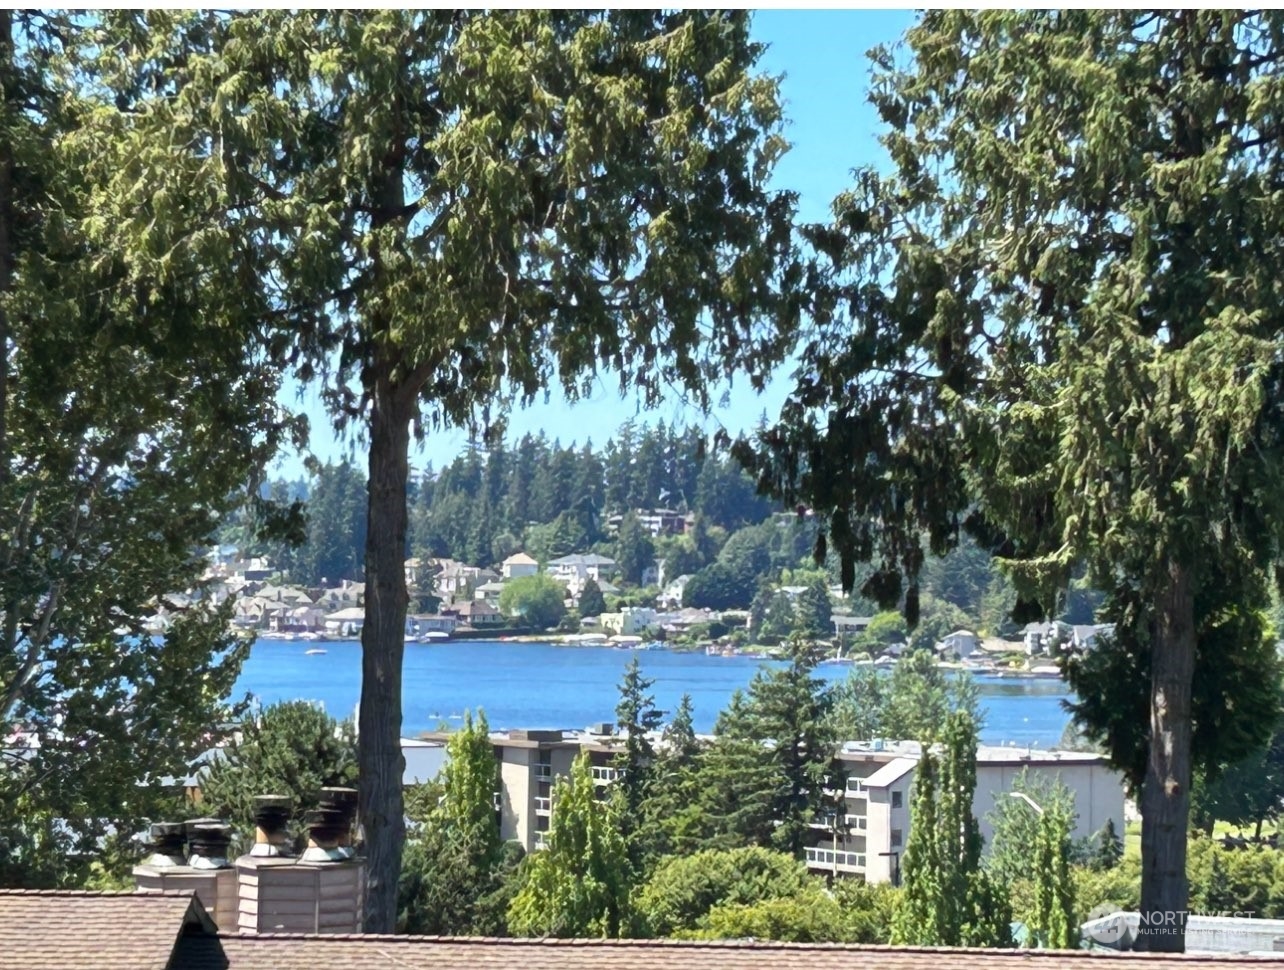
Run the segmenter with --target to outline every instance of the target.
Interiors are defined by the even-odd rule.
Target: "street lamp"
[[[1026,793],[1017,791],[1011,791],[1006,794],[1010,797],[1022,800],[1026,803],[1041,817],[1044,813],[1044,809],[1028,795]]]

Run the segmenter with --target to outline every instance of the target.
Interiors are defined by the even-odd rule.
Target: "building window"
[[[897,848],[901,847],[903,838],[901,829],[892,829],[890,835],[890,843],[892,848]]]
[[[894,809],[901,808],[903,803],[903,793],[897,790],[891,792],[891,807]]]

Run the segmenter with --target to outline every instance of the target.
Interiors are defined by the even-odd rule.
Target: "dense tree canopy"
[[[448,424],[489,424],[511,396],[530,402],[553,381],[574,399],[605,369],[648,404],[674,384],[703,400],[711,381],[748,360],[778,359],[776,345],[755,340],[761,315],[779,311],[780,267],[791,257],[791,196],[766,189],[773,163],[784,149],[774,80],[753,73],[761,48],[748,40],[748,15],[681,11],[443,11],[270,11],[197,16],[213,38],[213,53],[190,68],[197,85],[174,108],[211,145],[240,206],[233,223],[271,264],[258,283],[278,309],[282,352],[304,380],[320,376],[334,418],[369,440],[369,489],[361,718],[362,814],[370,859],[367,928],[388,931],[395,921],[395,883],[403,836],[400,753],[402,638],[407,599],[402,563],[407,537],[408,453],[411,435]],[[480,527],[470,544],[477,553],[489,547]]]
[[[843,555],[844,585],[852,585],[855,560],[875,561],[865,594],[917,618],[924,537],[934,553],[956,544],[962,527],[1003,558],[1020,588],[1018,620],[1053,613],[1075,570],[1084,566],[1119,626],[1115,647],[1148,658],[1145,676],[1128,682],[1149,694],[1143,738],[1143,787],[1143,911],[1169,913],[1186,909],[1185,840],[1191,781],[1192,691],[1202,638],[1219,611],[1240,605],[1279,557],[1281,487],[1278,239],[1281,234],[1281,15],[1275,11],[1095,11],[927,13],[908,34],[904,52],[877,51],[873,89],[893,167],[885,177],[866,170],[836,203],[834,223],[807,231],[834,283],[817,289],[796,388],[776,427],[739,451],[778,497],[811,505],[828,520],[827,541]],[[1143,936],[1142,946],[1182,948],[1181,935]],[[1231,649],[1255,649],[1252,635]]]
[[[252,260],[220,222],[228,203],[209,160],[184,150],[187,137],[144,108],[152,65],[117,17],[0,11],[0,524],[0,722],[22,738],[0,755],[0,839],[22,882],[58,883],[111,826],[126,835],[156,808],[161,776],[184,774],[189,760],[210,743],[212,727],[232,713],[226,703],[244,653],[227,633],[228,614],[201,597],[204,560],[197,551],[235,500],[235,485],[258,475],[287,430],[275,400],[280,375],[255,347],[271,308],[254,290]],[[148,621],[155,615],[166,636],[154,640]]]

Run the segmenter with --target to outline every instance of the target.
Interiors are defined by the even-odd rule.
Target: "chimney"
[[[326,788],[321,790],[319,806],[305,815],[308,832],[308,847],[298,859],[287,856],[282,846],[284,824],[283,803],[287,801],[279,796],[264,796],[256,800],[258,841],[252,851],[236,860],[238,906],[237,925],[241,933],[361,933],[365,887],[365,859],[355,857],[350,836],[357,805],[357,790],[345,788]]]
[[[151,853],[143,864],[133,868],[137,892],[194,891],[211,918],[222,931],[230,931],[237,921],[237,890],[235,874],[226,857],[231,837],[231,828],[216,819],[196,819],[181,823],[156,823],[150,829]],[[183,854],[185,840],[190,851],[186,861]]]

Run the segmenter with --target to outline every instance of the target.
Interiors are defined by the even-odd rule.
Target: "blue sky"
[[[879,43],[893,43],[914,20],[912,11],[810,11],[777,9],[760,11],[754,17],[753,36],[770,46],[759,64],[764,71],[784,76],[781,87],[787,121],[786,136],[794,146],[776,167],[775,185],[799,192],[799,216],[807,222],[826,218],[832,198],[849,186],[852,168],[883,161],[876,114],[867,99],[869,68],[866,52]],[[612,377],[606,374],[592,398],[572,405],[555,392],[548,401],[514,413],[509,422],[510,437],[542,430],[551,438],[582,443],[589,438],[600,445],[628,418],[703,426],[712,432],[722,425],[733,434],[754,424],[764,409],[770,417],[777,412],[788,390],[788,375],[786,371],[759,396],[743,382],[732,388],[726,405],[707,418],[676,400],[653,410],[640,413],[635,399],[620,399]],[[315,391],[307,390],[298,401],[291,394],[288,405],[307,409],[312,425],[311,448],[320,460],[337,459],[346,454],[364,465],[364,447],[358,442],[337,440]],[[421,447],[412,446],[411,465],[420,470],[430,461],[439,469],[461,451],[467,436],[462,431],[432,432]],[[293,478],[301,474],[301,460],[296,456],[283,459],[275,474]]]

